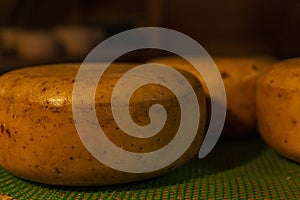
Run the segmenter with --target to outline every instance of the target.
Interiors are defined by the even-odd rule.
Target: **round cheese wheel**
[[[76,59],[85,57],[97,44],[103,40],[104,36],[104,32],[100,29],[88,27],[80,26],[58,26],[53,29],[53,34],[57,39],[60,43],[67,57],[68,56]]]
[[[0,163],[5,169],[18,176],[30,180],[48,184],[63,185],[74,185],[85,186],[115,184],[140,180],[160,175],[172,169],[185,163],[195,156],[201,145],[205,129],[206,111],[205,106],[205,95],[199,81],[187,72],[181,73],[189,82],[196,94],[201,117],[193,139],[190,146],[173,162],[162,168],[153,171],[137,173],[118,170],[99,161],[85,147],[76,130],[72,110],[72,93],[76,74],[81,64],[57,64],[51,65],[19,69],[5,74],[0,77],[0,141],[2,148],[0,148]],[[129,70],[136,66],[135,64],[113,63],[103,74],[97,86],[95,97],[95,108],[98,121],[107,138],[119,149],[140,154],[155,151],[169,144],[174,138],[182,120],[179,102],[171,90],[159,84],[147,84],[140,87],[133,93],[130,99],[129,113],[135,123],[140,126],[145,126],[151,123],[149,109],[155,104],[160,104],[165,108],[167,119],[162,129],[155,135],[145,138],[134,137],[122,131],[115,121],[112,113],[111,100],[112,92],[120,78]],[[123,163],[129,166],[134,167],[135,163]],[[115,152],[108,152],[112,157]],[[160,160],[155,160],[156,165]],[[85,87],[91,87],[88,83]],[[85,126],[91,126],[88,122]],[[82,104],[83,108],[88,105]],[[191,133],[184,133],[188,136]],[[83,90],[82,95],[86,95]],[[170,156],[174,153],[170,151]],[[99,146],[100,149],[105,147]]]
[[[259,130],[262,137],[268,144],[281,154],[293,160],[300,162],[300,117],[299,113],[300,103],[300,58],[295,58],[286,60],[276,63],[272,69],[258,80],[257,91],[257,114]]]
[[[23,30],[18,34],[18,35],[16,39],[16,49],[18,56],[19,56],[23,59],[30,60],[37,60],[39,61],[55,59],[56,55],[57,57],[59,52],[58,45],[58,44],[55,38],[49,33],[45,31]]]
[[[0,53],[4,55],[6,57],[11,56],[15,56],[17,50],[16,43],[17,37],[21,30],[17,28],[11,28],[5,27],[7,28],[2,27],[1,29],[0,27],[0,45],[1,51]]]
[[[227,98],[227,113],[223,133],[228,136],[236,136],[252,134],[257,132],[256,116],[255,111],[255,90],[257,78],[270,68],[271,64],[275,62],[274,58],[266,56],[253,56],[245,57],[214,57],[213,59],[220,72],[223,79]],[[184,59],[180,57],[170,56],[151,60],[148,62],[158,62],[178,69],[187,71],[193,74],[205,85],[205,83],[201,75],[193,66]],[[207,96],[209,99],[209,93],[206,86],[204,88]]]
[[[223,79],[226,92],[227,100],[227,114],[223,132],[225,135],[232,136],[236,136],[252,134],[257,133],[257,123],[255,103],[256,87],[258,77],[262,75],[271,68],[271,65],[275,62],[274,58],[265,56],[257,57],[219,57],[213,58],[220,72]]]

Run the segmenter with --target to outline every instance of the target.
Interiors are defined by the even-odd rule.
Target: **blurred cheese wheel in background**
[[[300,162],[300,117],[299,113],[300,103],[300,58],[295,58],[286,60],[276,63],[272,69],[258,80],[257,89],[257,115],[260,134],[265,141],[279,153],[295,161]]]
[[[40,60],[38,61],[49,60],[54,59],[59,53],[58,44],[56,40],[52,35],[51,33],[45,31],[29,30],[21,30],[17,36],[16,41],[17,54],[23,59],[30,60]]]
[[[213,59],[219,70],[223,79],[227,98],[227,114],[223,132],[226,136],[236,136],[252,134],[257,132],[257,126],[255,108],[255,89],[258,76],[267,71],[275,60],[275,58],[264,56],[246,56],[242,57],[214,57]],[[164,57],[147,61],[150,62],[155,62],[174,67],[174,68],[188,71],[196,76],[204,84],[203,79],[197,70],[189,63],[181,57],[169,56],[171,57]],[[205,89],[207,97],[209,95],[208,90]]]
[[[20,31],[20,29],[11,27],[3,27],[1,28],[0,29],[0,55],[7,56],[15,55],[16,53],[16,42],[17,36]]]
[[[104,36],[104,34],[102,30],[98,28],[87,27],[81,26],[58,26],[53,29],[53,33],[54,35],[58,40],[63,48],[65,52],[65,55],[74,58],[82,58],[86,56],[95,46],[103,40]]]
[[[202,76],[201,75],[189,62],[181,57],[177,56],[164,56],[166,57],[162,57],[150,60],[148,62],[160,63],[168,66],[175,67],[176,69],[189,71],[190,72],[200,80],[203,82]]]
[[[181,57],[177,56],[165,56],[158,58],[149,60],[147,63],[158,63],[176,68],[177,69],[187,71],[195,76],[201,83],[204,89],[206,94],[209,94],[206,84],[200,73],[186,60]],[[193,57],[190,58],[193,59]]]
[[[263,56],[254,56],[252,57],[218,57],[214,58],[214,60],[219,69],[225,85],[227,100],[227,114],[224,128],[223,132],[227,135],[233,136],[240,135],[245,135],[250,134],[257,133],[257,125],[255,101],[256,91],[257,78],[270,69],[272,64],[277,60],[271,57]]]

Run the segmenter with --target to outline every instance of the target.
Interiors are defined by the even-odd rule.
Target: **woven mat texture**
[[[0,167],[0,194],[3,193],[1,199],[47,200],[92,199],[160,199],[257,199],[300,199],[300,165],[279,155],[262,142],[258,136],[249,138],[224,140],[219,141],[215,148],[206,158],[202,159],[195,158],[190,162],[183,166],[162,176],[149,180],[134,183],[110,186],[94,187],[56,187],[34,183],[20,179],[12,175]]]

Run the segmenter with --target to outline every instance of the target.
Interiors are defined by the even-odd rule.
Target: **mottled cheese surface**
[[[299,113],[300,103],[300,60],[298,57],[293,59],[289,59],[276,63],[272,69],[264,76],[258,80],[257,93],[257,114],[259,129],[263,139],[272,147],[281,154],[300,163],[300,117]]]
[[[9,72],[0,77],[0,165],[17,176],[30,180],[48,184],[61,185],[81,185],[85,186],[114,184],[135,181],[157,176],[185,163],[195,156],[201,145],[205,129],[206,109],[204,92],[199,81],[187,72],[181,72],[187,79],[197,94],[201,115],[197,136],[192,144],[184,154],[173,163],[160,170],[147,173],[130,173],[118,171],[107,166],[95,159],[82,144],[75,127],[72,112],[72,95],[75,77],[80,65],[75,63],[59,64],[25,68]],[[165,125],[159,133],[149,138],[143,139],[128,135],[118,128],[111,112],[110,102],[112,91],[120,77],[127,71],[138,64],[114,63],[105,72],[100,80],[96,91],[95,100],[96,113],[100,124],[106,135],[116,146],[125,150],[139,153],[148,152],[161,148],[172,140],[178,128],[180,121],[180,112],[178,101],[170,90],[160,85],[149,84],[137,89],[130,99],[130,113],[134,121],[141,126],[149,124],[148,110],[154,103],[159,103],[165,107],[168,117]],[[91,87],[87,83],[86,87]]]
[[[267,71],[276,60],[274,58],[266,56],[243,56],[239,57],[229,56],[217,56],[212,58],[222,77],[226,91],[227,105],[227,113],[223,133],[228,136],[238,136],[256,133],[257,129],[256,123],[255,102],[255,91],[257,78]],[[206,94],[209,100],[210,96],[203,78],[199,72],[188,62],[181,57],[169,56],[148,61],[150,62],[161,63],[178,69],[187,71],[193,74],[203,83]],[[201,60],[199,60],[200,66],[201,68]]]

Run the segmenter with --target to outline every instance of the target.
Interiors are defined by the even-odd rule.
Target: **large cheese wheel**
[[[274,58],[266,56],[251,56],[247,57],[214,57],[213,59],[220,72],[223,79],[227,98],[227,114],[223,132],[226,136],[237,136],[250,134],[256,132],[256,128],[255,99],[255,90],[257,78],[263,73],[269,69],[271,64],[276,61]],[[205,83],[201,75],[193,66],[181,57],[169,56],[148,61],[151,62],[158,62],[178,69],[187,71],[193,74],[205,85]],[[209,91],[204,86],[206,94],[209,98]]]
[[[300,117],[299,113],[300,103],[300,58],[293,58],[295,59],[290,59],[279,62],[265,75],[258,80],[257,93],[257,114],[259,129],[263,139],[272,147],[281,154],[300,163]]]
[[[54,65],[26,68],[6,73],[0,77],[0,141],[1,145],[0,152],[0,163],[5,169],[18,176],[30,180],[48,184],[63,185],[103,185],[121,183],[141,180],[162,174],[186,162],[195,156],[201,145],[205,127],[205,96],[202,88],[198,80],[188,73],[182,72],[185,77],[197,94],[201,116],[197,133],[191,144],[178,159],[161,169],[152,172],[138,173],[129,173],[113,169],[94,158],[85,147],[80,139],[75,127],[72,112],[72,92],[75,76],[81,64],[57,64]],[[166,123],[159,133],[148,138],[137,138],[124,133],[116,124],[113,117],[110,103],[112,92],[119,78],[128,70],[136,65],[120,63],[111,65],[100,79],[95,97],[95,108],[99,123],[109,140],[119,148],[128,151],[139,153],[152,152],[165,146],[174,139],[181,120],[179,102],[173,93],[167,88],[157,84],[148,84],[137,89],[130,98],[130,113],[135,123],[143,126],[150,123],[149,108],[154,104],[158,103],[165,107],[167,114]],[[135,163],[123,163],[130,166]],[[155,163],[160,161],[155,159]]]

